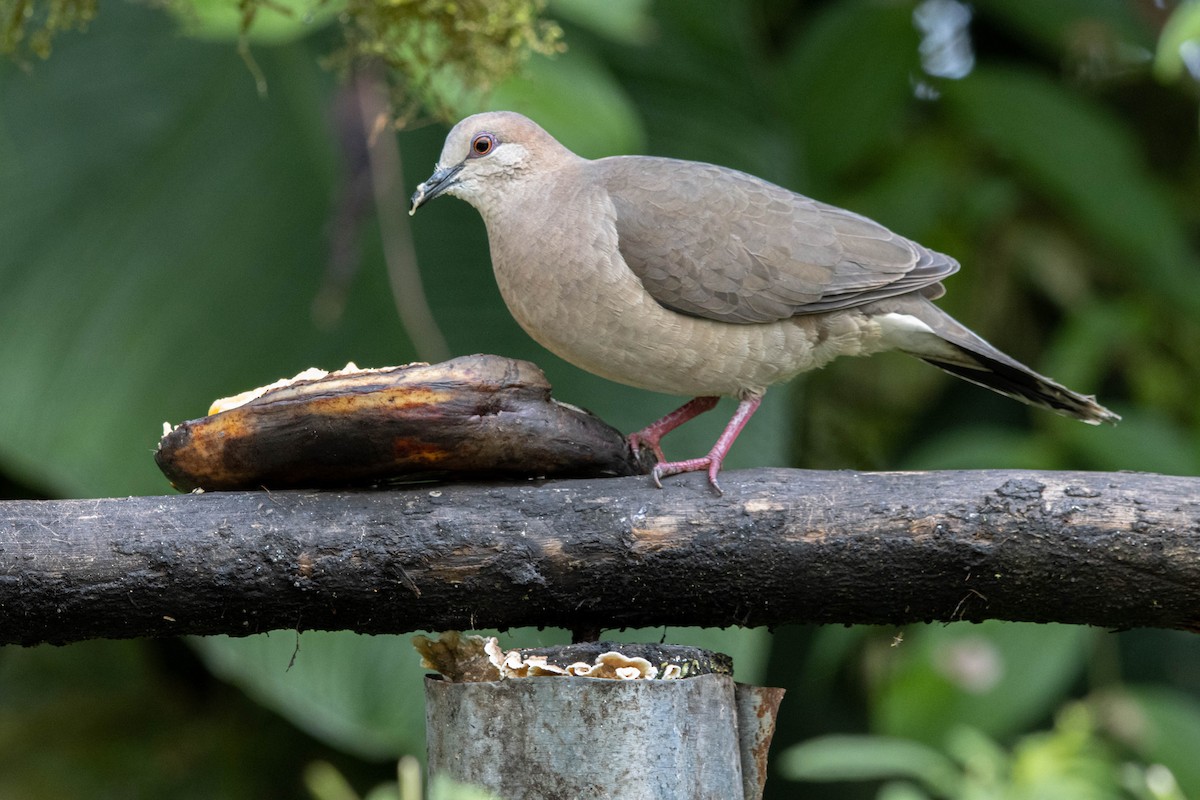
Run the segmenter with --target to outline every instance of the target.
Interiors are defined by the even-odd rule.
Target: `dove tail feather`
[[[1115,423],[1121,417],[1097,403],[1093,397],[1079,394],[1036,372],[1000,351],[921,295],[908,295],[875,304],[873,308],[887,340],[894,347],[929,363],[955,376],[1028,404],[1045,408],[1090,424]]]
[[[1045,408],[1090,424],[1115,423],[1120,417],[1097,403],[1093,397],[1079,394],[1022,366],[993,358],[985,354],[951,343],[975,365],[969,365],[928,356],[919,356],[925,361],[953,375],[1025,403]]]

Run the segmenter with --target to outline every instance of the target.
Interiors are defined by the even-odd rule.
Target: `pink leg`
[[[652,476],[657,486],[661,487],[661,477],[692,471],[707,470],[709,482],[718,493],[723,493],[717,479],[724,458],[744,426],[760,405],[761,396],[749,396],[741,401],[735,413],[711,450],[706,456],[677,462],[657,463],[652,472]]]
[[[661,438],[671,431],[715,406],[720,398],[713,396],[695,398],[643,429],[628,436],[629,443],[635,452],[645,446],[650,448],[660,463],[667,462],[659,443]]]

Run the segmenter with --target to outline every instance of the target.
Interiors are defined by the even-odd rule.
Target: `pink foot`
[[[651,450],[659,463],[665,462],[666,458],[662,450],[658,439],[652,439],[643,431],[628,434],[627,440],[635,455],[642,449],[647,448]]]
[[[654,467],[651,474],[656,486],[662,489],[661,478],[671,475],[703,470],[707,472],[709,483],[719,494],[723,494],[717,478],[725,457],[742,429],[761,403],[761,396],[749,396],[741,401],[733,416],[707,456],[676,462],[667,462],[663,459]],[[673,414],[678,415],[701,401],[710,401],[699,411],[695,411],[681,421],[675,423],[674,427],[712,407],[717,398],[697,398]],[[669,415],[635,436],[644,436],[673,416]],[[658,454],[657,442],[663,433],[659,433],[657,438],[646,437],[646,443],[652,445]]]
[[[635,453],[644,447],[649,447],[660,464],[667,461],[660,445],[661,438],[679,426],[714,407],[718,403],[719,397],[697,397],[643,429],[628,436],[629,444]]]
[[[657,487],[662,488],[661,478],[673,475],[689,472],[707,470],[710,485],[714,488],[719,495],[723,493],[717,478],[722,462],[721,458],[715,458],[712,453],[707,456],[681,461],[660,463],[653,468],[651,475]]]

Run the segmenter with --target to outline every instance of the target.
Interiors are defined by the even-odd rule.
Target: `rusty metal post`
[[[757,800],[761,797],[768,748],[782,691],[735,685],[728,658],[689,647],[589,644],[590,655],[614,647],[626,661],[642,659],[648,664],[683,663],[686,677],[614,679],[547,673],[556,664],[581,666],[579,645],[508,653],[507,665],[539,664],[534,677],[509,677],[497,680],[426,677],[428,770],[486,789],[504,800],[561,800],[565,798],[609,798],[613,800]],[[618,654],[606,651],[599,660]]]

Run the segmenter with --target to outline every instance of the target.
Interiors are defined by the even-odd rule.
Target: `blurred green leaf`
[[[963,768],[971,783],[994,786],[1001,785],[1009,779],[1010,758],[1008,753],[993,739],[974,727],[967,725],[953,727],[948,733],[945,742],[946,753]]]
[[[569,147],[585,157],[638,153],[644,147],[644,136],[637,110],[604,64],[579,45],[556,57],[533,56],[522,71],[497,87],[482,106],[466,109],[467,113],[499,109],[518,111],[535,120]]]
[[[1010,754],[972,727],[959,726],[949,731],[945,745],[953,760],[932,748],[909,740],[880,737],[826,737],[808,741],[784,753],[783,772],[794,778],[817,780],[860,780],[899,776],[918,780],[936,795],[957,800],[1118,800],[1129,797],[1121,789],[1117,760],[1097,735],[1089,706],[1076,702],[1060,711],[1053,729],[1021,737]],[[906,782],[886,785],[878,797],[920,798],[923,793]]]
[[[345,632],[308,631],[301,634],[281,631],[270,634],[240,638],[208,637],[190,640],[214,674],[236,685],[307,732],[346,751],[370,758],[395,758],[401,754],[425,751],[423,675],[420,660],[408,636],[366,636]]]
[[[876,800],[929,800],[930,796],[916,786],[905,782],[890,782],[881,787],[879,792],[876,796]]]
[[[187,0],[187,3],[174,1],[162,3],[179,21],[185,34],[194,38],[230,42],[239,40],[244,35],[249,42],[260,44],[282,44],[306,36],[330,22],[345,10],[344,0],[274,0],[257,4],[249,27],[243,31],[245,12],[241,0]]]
[[[1154,61],[1155,74],[1162,80],[1167,81],[1177,80],[1184,72],[1187,66],[1184,60],[1184,48],[1191,48],[1195,53],[1194,58],[1200,58],[1200,3],[1195,0],[1188,0],[1179,4],[1172,12],[1160,35]]]
[[[1155,312],[1134,306],[1126,298],[1112,301],[1079,304],[1072,309],[1073,313],[1058,329],[1052,345],[1042,355],[1040,367],[1064,384],[1080,388],[1095,386],[1102,378],[1107,367],[1129,342],[1136,341],[1150,328],[1155,327]]]
[[[780,77],[781,85],[777,94],[788,120],[805,145],[805,159],[817,184],[816,193],[831,185],[836,177],[892,143],[899,143],[910,108],[915,102],[910,81],[920,68],[917,46],[920,37],[913,25],[909,4],[882,4],[866,0],[827,4],[823,13],[804,28],[794,44]]]
[[[1119,785],[1116,759],[1098,738],[1090,709],[1082,703],[1071,703],[1058,713],[1053,730],[1024,736],[1014,748],[1011,772],[1012,789],[1009,796],[1069,800],[1118,800],[1125,796]]]
[[[629,44],[646,43],[652,34],[654,24],[650,13],[650,0],[610,0],[604,3],[597,3],[592,0],[550,0],[548,8],[550,15],[573,22],[611,39]]]
[[[389,782],[372,787],[364,796],[364,800],[405,800],[400,794],[399,786],[395,783]]]
[[[846,198],[846,207],[877,220],[908,237],[936,246],[929,238],[945,221],[954,201],[953,186],[962,167],[954,153],[941,142],[930,139],[922,139],[910,143],[903,158],[887,164],[866,188]]]
[[[935,744],[944,741],[953,727],[971,726],[997,738],[1006,737],[1035,722],[1062,699],[1086,663],[1088,642],[1097,634],[1084,626],[1019,624],[990,621],[975,625],[962,624],[937,627],[909,628],[904,647],[889,650],[895,660],[891,672],[877,688],[873,722],[879,733]]]
[[[807,685],[806,691],[825,693],[832,692],[838,672],[847,664],[852,662],[853,656],[875,631],[883,630],[870,626],[838,626],[824,625],[814,630],[801,674]]]
[[[952,761],[935,749],[915,741],[878,736],[830,735],[809,740],[786,750],[777,757],[780,773],[792,780],[817,781],[857,781],[903,777],[918,781],[939,797],[954,798],[961,783],[961,775]]]
[[[187,669],[191,663],[185,648],[176,653],[174,644],[144,640],[109,641],[94,640],[66,646],[0,647],[0,797],[10,800],[61,800],[65,798],[172,798],[176,800],[273,800],[301,796],[299,761],[334,755],[271,714],[246,701],[237,692]]]
[[[900,466],[906,469],[931,470],[974,469],[984,465],[993,469],[1048,469],[1060,466],[1058,457],[1052,445],[1043,439],[1020,435],[1004,428],[978,425],[973,427],[959,426],[924,437],[905,457]]]
[[[597,47],[641,113],[648,139],[643,153],[661,156],[706,161],[746,171],[797,188],[794,173],[796,146],[790,136],[781,136],[768,91],[773,74],[754,48],[755,9],[747,3],[707,3],[699,14],[693,0],[662,0],[654,5],[656,34],[651,44],[635,50],[625,47]]]
[[[1137,470],[1176,475],[1200,475],[1200,444],[1193,433],[1162,414],[1135,410],[1126,410],[1118,425],[1097,428],[1066,424],[1069,420],[1054,420],[1058,435],[1069,444],[1080,460],[1099,470]]]
[[[455,781],[444,775],[439,774],[434,776],[430,782],[428,800],[502,800],[484,789]]]
[[[0,370],[10,378],[0,383],[0,460],[11,471],[58,494],[80,497],[160,492],[169,489],[150,458],[164,422],[203,416],[211,400],[314,366],[339,367],[349,360],[378,365],[410,361],[412,351],[397,323],[381,268],[364,274],[350,298],[356,311],[334,332],[318,330],[309,309],[323,275],[334,150],[320,124],[332,83],[301,45],[262,49],[256,56],[274,87],[271,99],[261,100],[233,47],[180,41],[162,14],[120,4],[106,11],[76,46],[62,49],[34,75],[0,70],[5,112],[0,121],[0,291]]]
[[[359,796],[345,777],[331,764],[325,761],[319,761],[311,764],[305,769],[303,777],[306,788],[314,800],[360,800]]]
[[[1197,758],[1197,744],[1200,740],[1200,703],[1195,696],[1165,687],[1146,685],[1126,687],[1118,698],[1120,702],[1108,704],[1107,723],[1143,760],[1164,765],[1172,772],[1184,797],[1200,797],[1200,762]]]
[[[978,11],[1003,22],[1024,38],[1041,45],[1044,49],[1059,57],[1073,47],[1096,46],[1097,40],[1102,38],[1144,48],[1151,47],[1153,40],[1152,31],[1135,5],[1121,0],[1055,0],[1051,2],[1036,0],[975,0],[972,4]]]
[[[1128,132],[1109,112],[1043,77],[1029,71],[979,67],[969,78],[944,87],[945,104],[960,117],[968,136],[988,144],[1000,158],[1011,163],[1053,201],[1062,205],[1095,240],[1116,248],[1119,257],[1140,266],[1148,283],[1163,300],[1194,312],[1200,311],[1200,294],[1192,291],[1200,266],[1188,246],[1179,215],[1151,179]]]

